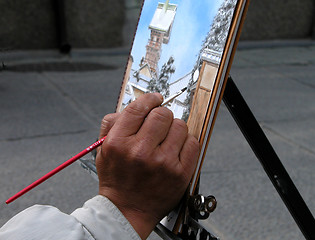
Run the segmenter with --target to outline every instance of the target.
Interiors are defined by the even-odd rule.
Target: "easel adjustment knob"
[[[191,196],[189,200],[188,206],[189,210],[191,216],[195,216],[198,219],[207,219],[211,213],[215,210],[217,203],[217,202],[214,196],[211,195],[207,197],[203,197],[205,196],[198,194],[200,195]]]

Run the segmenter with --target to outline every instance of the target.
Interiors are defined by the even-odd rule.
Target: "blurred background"
[[[115,110],[127,59],[142,4],[142,0],[94,0],[90,1],[74,0],[0,0],[0,165],[0,226],[19,211],[34,204],[52,204],[68,214],[79,207],[89,198],[97,194],[97,183],[76,163],[8,206],[4,203],[6,199],[95,141],[102,116]],[[252,0],[249,9],[233,64],[231,74],[309,207],[314,215],[315,209],[315,163],[315,57],[315,2],[311,0]],[[210,143],[201,178],[201,192],[205,195],[216,195],[218,202],[217,210],[203,224],[222,239],[305,239],[302,235],[224,105],[222,104]]]
[[[142,2],[141,0],[108,0],[104,1],[98,0],[89,1],[71,0],[62,1],[46,0],[35,0],[31,2],[26,0],[1,0],[0,3],[1,14],[0,19],[1,24],[0,33],[0,43],[1,49],[45,49],[53,49],[61,46],[66,43],[70,44],[74,48],[109,48],[125,46],[129,46],[133,36]],[[277,1],[267,0],[261,1],[252,1],[250,5],[246,21],[242,33],[241,40],[246,41],[285,39],[309,39],[315,37],[315,13],[313,0],[281,0]]]

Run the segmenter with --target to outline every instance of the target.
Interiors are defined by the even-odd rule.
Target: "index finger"
[[[110,114],[106,114],[108,115],[104,116],[101,122],[100,132],[99,133],[99,138],[97,139],[100,139],[106,136],[111,128],[112,128],[115,123],[119,117],[120,115],[120,113],[112,113]]]
[[[120,137],[130,136],[138,132],[146,117],[152,109],[161,105],[163,98],[161,94],[157,93],[148,93],[150,94],[145,94],[141,96],[127,106],[123,111],[120,117],[115,124],[111,130],[113,134],[117,133]]]

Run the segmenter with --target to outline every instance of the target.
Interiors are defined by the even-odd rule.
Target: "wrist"
[[[121,207],[117,206],[122,213],[142,239],[147,239],[159,221],[160,220],[136,209],[128,207]]]
[[[130,202],[128,200],[128,196],[127,198],[123,198],[116,195],[111,190],[110,194],[106,191],[99,190],[99,195],[105,196],[107,198],[116,206],[132,226],[136,232],[137,232],[141,239],[147,239],[147,238],[151,233],[154,229],[156,225],[160,220],[159,218],[154,216],[154,215],[144,211],[135,206]],[[123,200],[126,199],[126,201]]]

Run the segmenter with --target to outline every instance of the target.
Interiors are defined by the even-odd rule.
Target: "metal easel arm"
[[[302,232],[306,239],[315,239],[315,221],[309,209],[283,165],[274,150],[247,104],[243,98],[231,77],[229,77],[226,86],[223,97],[224,102],[252,149],[277,191]]]

